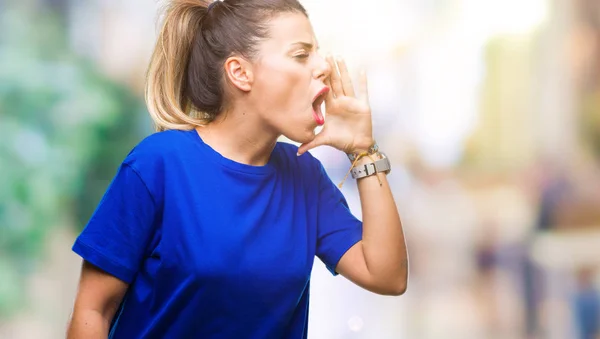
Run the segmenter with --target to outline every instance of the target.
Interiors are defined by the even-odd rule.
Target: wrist
[[[378,153],[379,152],[379,148],[375,140],[371,139],[370,140],[370,141],[364,143],[365,146],[358,147],[352,151],[351,152],[347,152],[347,155],[350,161],[353,162],[361,155],[366,155],[362,158],[364,158],[368,159],[368,156],[372,156]]]
[[[350,151],[345,153],[352,154],[359,154],[367,152],[371,152],[370,151],[372,147],[376,146],[376,141],[372,138],[368,138],[366,137],[361,140],[355,143],[354,146]]]
[[[387,174],[390,172],[391,168],[389,160],[384,153],[377,153],[377,154],[361,157],[357,162],[351,169],[350,172],[353,178],[358,180],[366,177],[373,176],[377,176],[377,177],[381,186],[383,183],[377,174],[380,173]]]
[[[367,155],[362,157],[356,162],[356,166],[365,165],[363,164],[371,163],[378,160],[382,159],[383,157],[379,152],[375,152],[377,153]]]

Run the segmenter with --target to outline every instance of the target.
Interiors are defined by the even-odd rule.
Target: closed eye
[[[294,56],[295,58],[300,59],[305,59],[309,57],[310,55],[307,53],[301,53],[303,54],[298,54]]]

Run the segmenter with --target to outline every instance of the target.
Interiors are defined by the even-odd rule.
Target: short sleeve
[[[323,167],[319,161],[319,179],[318,216],[317,234],[318,236],[316,253],[333,275],[337,275],[335,269],[339,261],[346,252],[354,245],[362,239],[362,222],[355,217],[350,211],[346,200],[341,192],[328,176]]]
[[[127,283],[132,282],[144,256],[147,244],[151,236],[156,217],[156,208],[151,194],[137,172],[129,165],[123,163],[117,173],[85,228],[76,240],[72,249],[84,259],[99,268]]]

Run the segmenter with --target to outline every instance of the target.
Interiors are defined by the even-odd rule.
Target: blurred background
[[[403,220],[411,259],[409,290],[403,297],[376,296],[328,273],[320,261],[314,262],[309,339],[475,338],[522,339],[600,339],[600,0],[305,0],[323,51],[345,56],[353,69],[367,67],[376,138],[394,164],[390,179]],[[142,98],[145,71],[156,36],[158,3],[154,0],[0,0],[0,338],[29,339],[63,338],[78,280],[80,260],[70,249],[127,152],[153,129]],[[346,156],[325,146],[312,152],[322,160],[333,180],[340,182],[349,166]],[[355,183],[348,180],[343,188],[353,211],[361,216]]]

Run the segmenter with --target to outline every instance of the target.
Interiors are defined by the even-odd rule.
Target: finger
[[[297,152],[297,156],[299,156],[307,152],[312,149],[325,144],[325,139],[322,135],[322,133],[319,133],[311,142],[303,144],[299,147]]]
[[[330,66],[331,70],[330,77],[329,77],[331,85],[332,94],[336,97],[343,96],[344,94],[343,88],[336,64],[331,56],[328,56],[326,59]]]
[[[342,85],[343,91],[344,92],[346,96],[354,97],[356,95],[355,94],[351,79],[347,66],[343,58],[339,57],[336,60],[339,70]]]
[[[366,72],[366,70],[362,69],[361,70],[359,75],[358,90],[357,97],[362,101],[366,102],[367,104],[369,103],[368,90],[368,80]]]
[[[328,80],[325,80],[325,85],[329,87],[330,89],[326,96],[325,101],[326,105],[330,103],[334,98],[333,90],[332,89],[331,90],[332,86],[330,79],[326,79]]]

